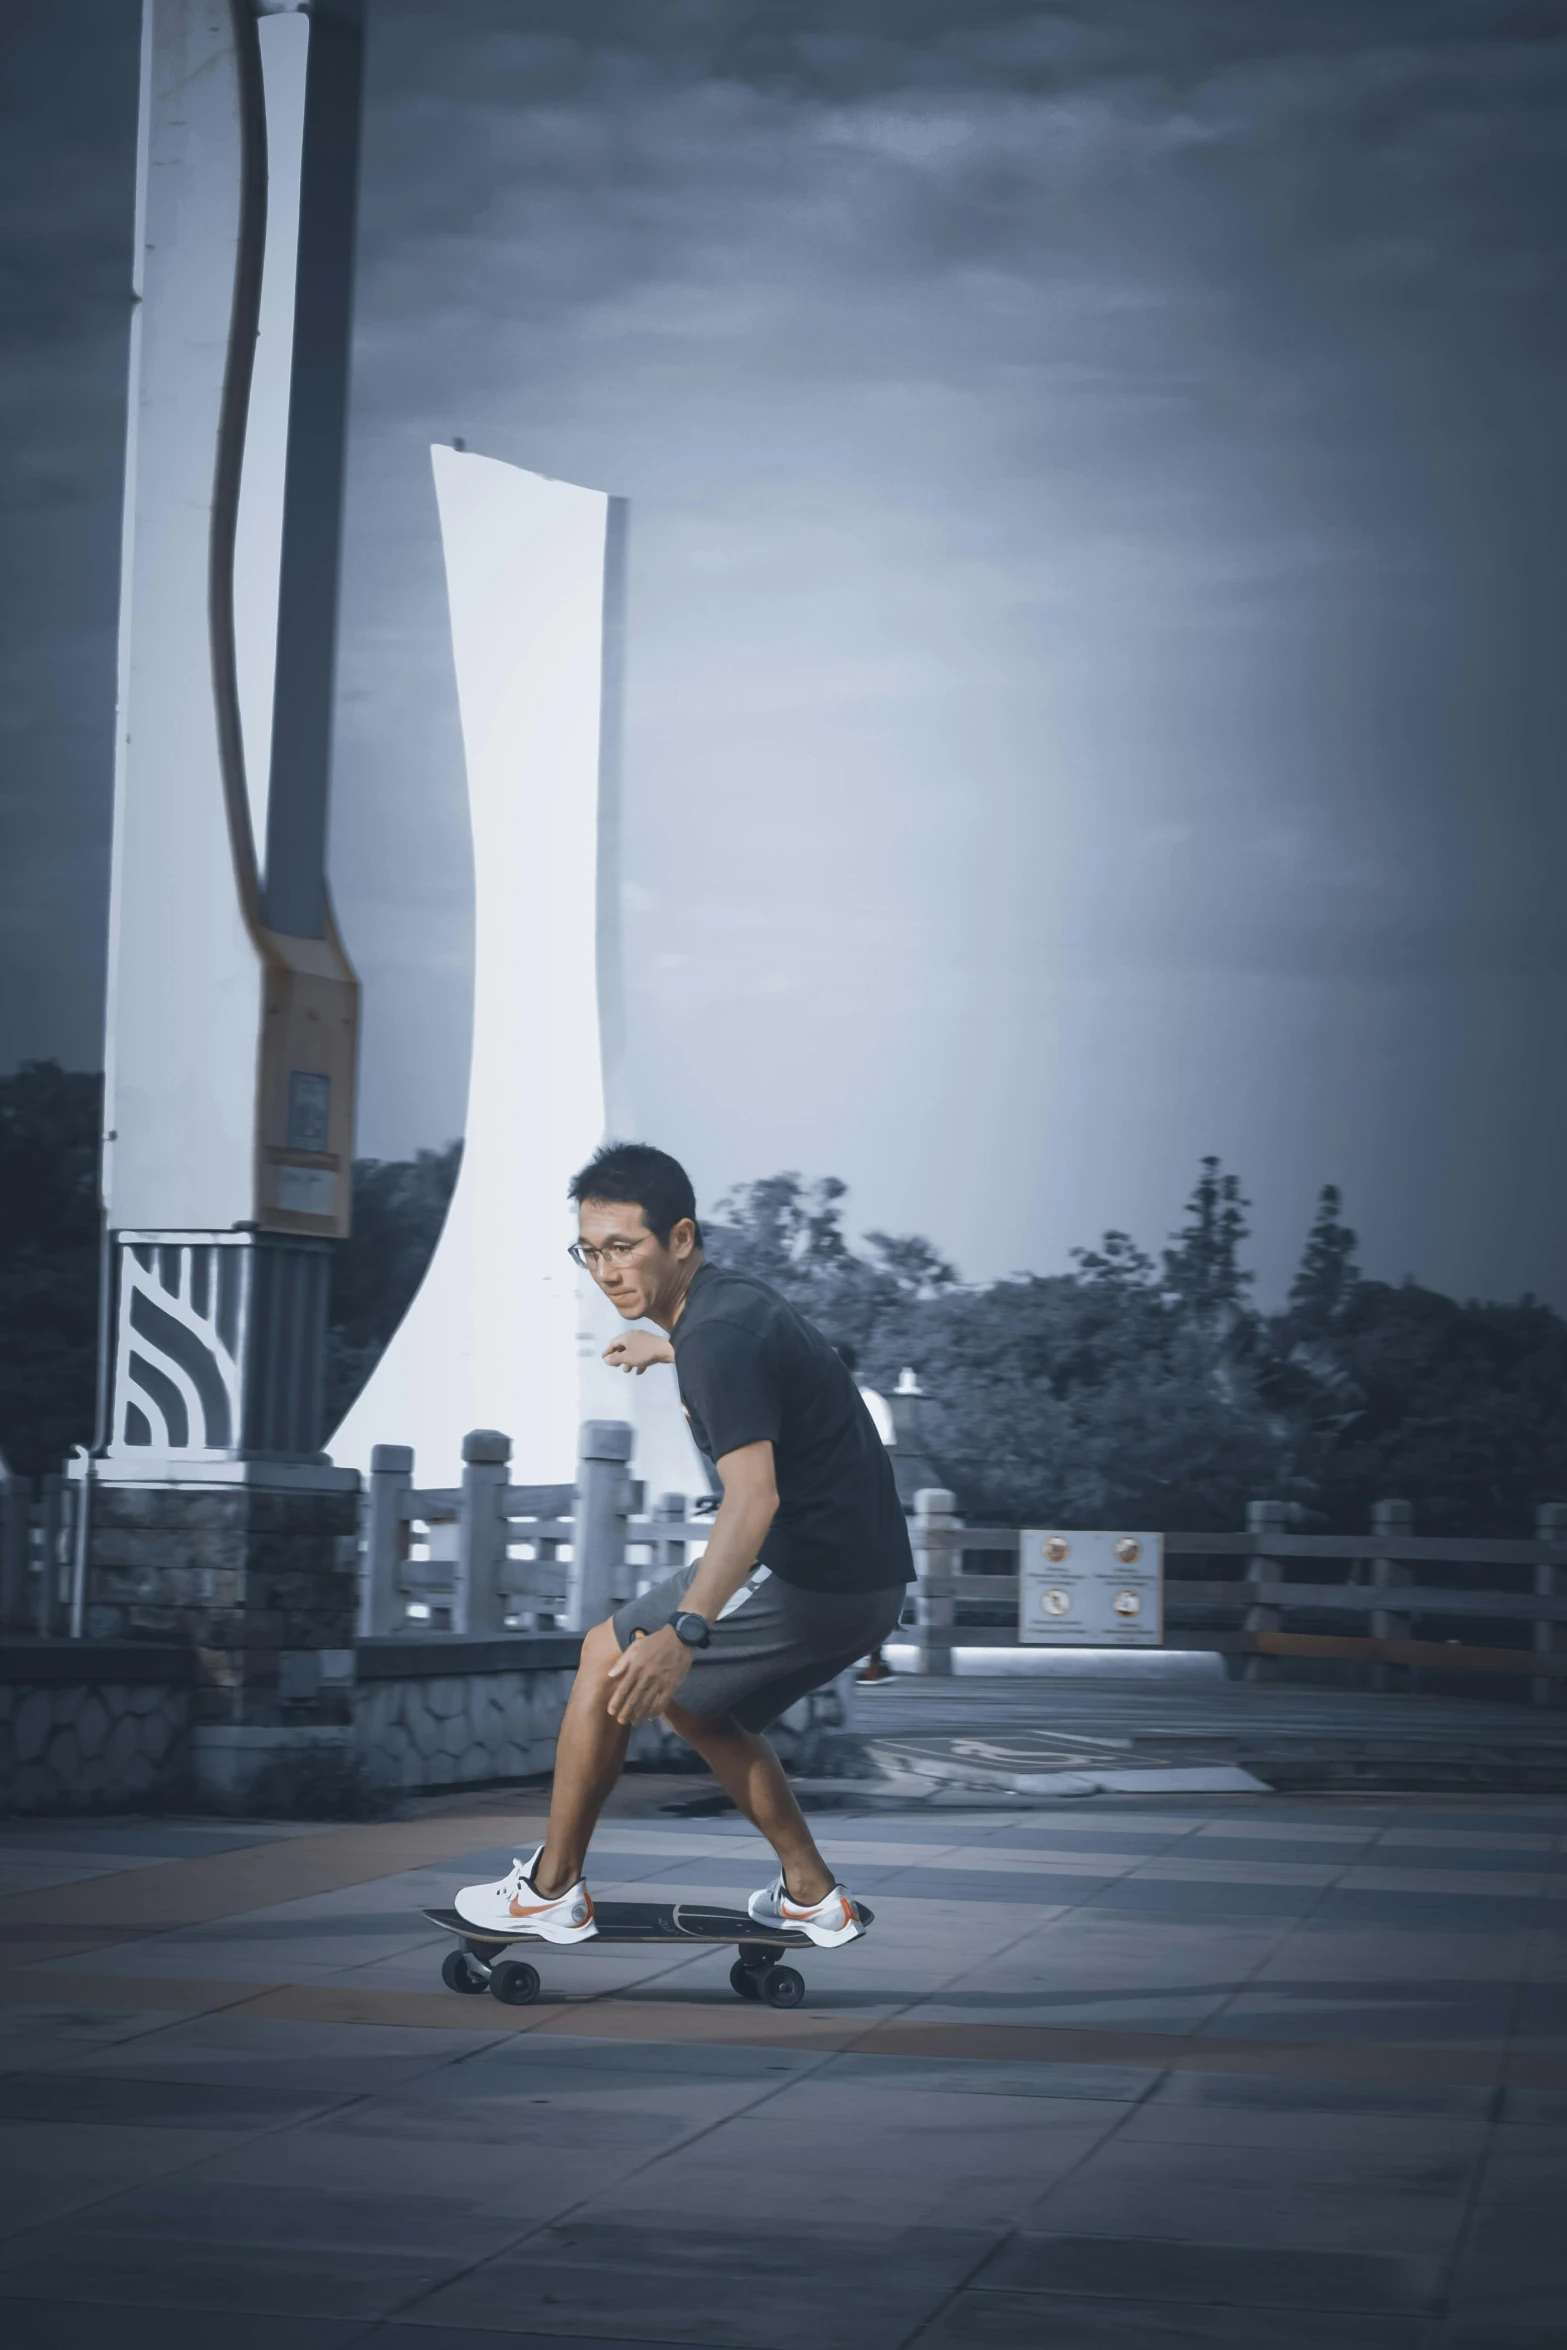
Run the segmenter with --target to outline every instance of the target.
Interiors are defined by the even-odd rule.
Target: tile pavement
[[[545,1997],[528,2010],[447,1995],[420,1906],[507,1859],[528,1830],[469,1798],[381,1826],[304,1830],[159,1820],[0,1828],[0,2330],[9,2350],[209,2350],[335,2350],[348,2344],[455,2350],[521,2337],[535,2350],[692,2344],[727,2350],[1019,2350],[1234,2344],[1257,2350],[1555,2350],[1567,2301],[1567,2245],[1556,2217],[1567,2172],[1567,1801],[1555,1798],[1211,1798],[823,1819],[823,1842],[878,1912],[866,1943],[806,1961],[807,2003],[791,2014],[739,2006],[725,1984],[728,1955],[627,1948],[544,1954]],[[608,1818],[594,1850],[597,1890],[726,1898],[762,1881],[766,1860],[740,1822],[664,1816],[643,1797]]]

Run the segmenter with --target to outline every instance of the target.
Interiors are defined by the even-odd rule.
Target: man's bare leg
[[[792,1900],[809,1905],[825,1899],[836,1881],[817,1848],[775,1753],[764,1738],[741,1727],[732,1717],[700,1717],[672,1704],[663,1717],[705,1760],[724,1791],[771,1845],[781,1864],[787,1891]]]
[[[547,1836],[532,1881],[546,1898],[562,1894],[583,1876],[589,1841],[605,1801],[621,1775],[632,1730],[614,1721],[608,1710],[610,1669],[622,1653],[608,1622],[588,1632],[558,1738]]]
[[[607,1623],[588,1633],[558,1739],[548,1830],[533,1880],[542,1895],[562,1894],[582,1876],[593,1828],[622,1771],[631,1733],[608,1714],[609,1672],[621,1653],[612,1630]],[[777,1853],[791,1899],[809,1903],[825,1898],[835,1880],[817,1848],[775,1753],[763,1738],[740,1727],[731,1717],[702,1718],[670,1705],[664,1718],[705,1759],[721,1786]]]

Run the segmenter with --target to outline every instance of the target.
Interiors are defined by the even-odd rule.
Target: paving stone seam
[[[1049,1820],[1050,1833],[1068,1838],[1113,1834],[1164,1836],[1175,1847],[1212,1841],[1351,1844],[1386,1866],[1422,1866],[1419,1855],[1444,1851],[1530,1853],[1560,1858],[1566,1840],[1550,1834],[1519,1833],[1487,1837],[1468,1831],[1417,1830],[1390,1825],[1374,1828],[1283,1823],[1278,1827],[1193,1820],[1179,1824],[1077,1817],[1069,1821]],[[982,1868],[995,1862],[1025,1867],[1050,1846],[942,1840],[904,1841],[823,1826],[821,1841],[827,1848],[876,1866],[913,1865]],[[594,1850],[616,1856],[645,1852],[666,1856],[727,1857],[748,1846],[751,1838],[738,1834],[657,1832],[640,1838],[624,1829],[600,1829],[594,1837]],[[1136,1867],[1141,1859],[1211,1857],[1207,1853],[1130,1855],[1107,1852],[1097,1857]],[[1088,1847],[1069,1841],[1056,1848],[1064,1857],[1087,1853]],[[1408,1864],[1391,1857],[1408,1851]]]
[[[895,2350],[915,2350],[920,2340],[938,2326],[964,2294],[974,2289],[975,2280],[1017,2231],[1006,2228],[993,2243],[977,2256],[973,2264],[950,2290],[939,2299],[935,2307],[918,2320],[912,2330],[899,2341]],[[1096,2142],[1094,2153],[1115,2134],[1113,2129],[1104,2140]],[[1080,2160],[1073,2170],[1083,2167]]]
[[[1489,1905],[1536,1901],[1554,1891],[1567,1898],[1567,1880],[1532,1873],[1411,1869],[1381,1870],[1350,1863],[1334,1869],[1318,1864],[1153,1861],[1139,1865],[1098,1866],[1100,1856],[1052,1854],[990,1873],[1021,1880],[1032,1874],[1041,1880],[1081,1878],[1107,1885],[1192,1883],[1251,1890],[1266,1886],[1399,1899],[1458,1894]],[[131,1904],[141,1915],[116,1918],[107,1902],[92,1920],[50,1914],[59,1894],[37,1893],[18,1898],[38,1906],[38,1915],[19,1917],[0,1901],[0,1949],[32,1943],[35,1962],[91,1948],[141,1940],[212,1924],[378,1881],[376,1874],[354,1875],[348,1882],[316,1883],[307,1890],[258,1900],[252,1887],[248,1898],[193,1912],[188,1902],[177,1900],[165,1911],[150,1903]],[[981,1904],[984,1900],[955,1873],[950,1899]],[[119,1880],[96,1877],[59,1893],[100,1889]],[[968,1876],[987,1873],[977,1855],[965,1863]],[[923,1864],[908,1862],[888,1867],[889,1876]],[[887,1886],[887,1897],[897,1898],[895,1886]],[[380,1878],[403,1872],[381,1869]]]
[[[1207,2019],[1205,2028],[1212,2028],[1234,2011],[1237,2000],[1254,1990],[1257,1974],[1287,1938],[1290,1931],[1298,1931],[1308,1926],[1311,1919],[1320,1913],[1328,1901],[1330,1892],[1338,1889],[1336,1883],[1332,1886],[1324,1886],[1315,1902],[1304,1914],[1292,1921],[1289,1930],[1282,1929],[1271,1950],[1265,1953],[1259,1952],[1251,1969],[1242,1982],[1232,1987],[1212,2016]]]
[[[1506,2078],[1493,2091],[1488,2118],[1490,2125],[1472,2176],[1463,2214],[1447,2269],[1441,2315],[1445,2318],[1452,2314],[1452,2301],[1460,2281],[1465,2257],[1476,2228],[1488,2173],[1499,2151],[1497,2131],[1510,2079]],[[1517,2021],[1531,1981],[1535,1954],[1542,1938],[1539,1928],[1531,1927],[1526,1935],[1524,1961],[1512,1982],[1505,2028],[1509,2056],[1521,2044]],[[1534,2071],[1538,2058],[1530,2059],[1530,2071],[1518,2085],[1545,2085],[1546,2064]]]
[[[1442,2289],[1435,2315],[1441,2321],[1452,2315],[1453,2298],[1479,2211],[1485,2178],[1496,2149],[1496,2130],[1506,2094],[1505,2086],[1500,2082],[1493,2091],[1487,2113],[1487,2133],[1472,2166],[1459,2225],[1443,2267]]]
[[[494,1820],[465,1816],[327,1829],[307,1837],[176,1860],[0,1898],[0,1924],[97,1925],[114,1919],[114,1907],[105,1912],[105,1899],[135,1918],[155,1920],[144,1930],[161,1931],[175,1925],[204,1923],[315,1894],[368,1883],[452,1857],[493,1841]],[[514,1825],[524,1830],[543,1823],[520,1815]]]
[[[20,2244],[27,2235],[59,2225],[62,2217],[73,2227],[80,2225],[86,2216],[125,2194],[137,2192],[147,2182],[139,2179],[107,2188],[103,2194],[71,2207],[68,2213],[10,2230],[0,2215],[0,2240]],[[328,2097],[319,2108],[304,2115],[294,2113],[245,2131],[246,2146],[285,2134],[303,2123],[312,2124],[371,2100],[372,2092],[354,2091],[334,2100]],[[210,2152],[202,2150],[156,2174],[160,2187],[212,2160]],[[144,2037],[154,2039],[170,2027],[156,2027]],[[432,2070],[449,2059],[432,2058]],[[0,2294],[5,2289],[0,2279]]]
[[[974,2289],[976,2279],[1022,2229],[1015,2224],[1003,2229],[992,2244],[978,2256],[970,2270],[898,2346],[898,2350],[914,2350],[921,2336],[938,2324],[964,2293]],[[1139,2095],[1126,2101],[1117,2120],[1077,2158],[1047,2192],[1052,2192],[1101,2155],[1119,2133],[1129,2125],[1132,2117],[1153,2094],[1161,2076],[1155,2076]]]
[[[825,2049],[818,2064],[798,2068],[732,2110],[695,2126],[673,2143],[660,2147],[617,2179],[616,2186],[621,2189],[671,2157],[684,2154],[707,2137],[737,2120],[749,2118],[760,2108],[827,2065],[836,2051]],[[423,2288],[386,2313],[383,2321],[389,2325],[493,2263],[512,2256],[546,2230],[568,2224],[574,2214],[593,2204],[599,2190],[595,2189],[565,2209],[520,2230],[516,2236],[476,2258],[433,2287]],[[669,2344],[667,2350],[679,2350],[679,2345]]]
[[[778,2046],[878,2056],[1035,2063],[1108,2063],[1168,2070],[1284,2077],[1320,2076],[1392,2084],[1567,2088],[1567,2057],[1489,2047],[1457,2048],[1430,2043],[1227,2040],[1161,2033],[921,2019],[906,2006],[869,2024],[821,2011],[779,2015],[693,2005],[664,2007],[609,1994],[504,2013],[483,2025],[492,2045],[517,2032],[674,2045]],[[255,2021],[303,2021],[475,2032],[475,2020],[442,1993],[379,1991],[322,1985],[174,1982],[163,1977],[164,2005],[175,2015],[225,2014]],[[50,1979],[62,2003],[122,2010],[126,2004],[123,1979],[85,1976]],[[37,1980],[20,1985],[15,1975],[0,1981],[0,2001],[36,2003]]]

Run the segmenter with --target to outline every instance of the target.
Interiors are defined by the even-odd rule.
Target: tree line
[[[930,1450],[972,1522],[1144,1525],[1173,1531],[1239,1527],[1249,1498],[1283,1498],[1302,1525],[1358,1532],[1376,1498],[1405,1497],[1424,1532],[1528,1533],[1538,1501],[1567,1497],[1567,1320],[1540,1302],[1462,1303],[1416,1283],[1367,1279],[1337,1189],[1324,1185],[1284,1306],[1258,1309],[1244,1258],[1249,1206],[1236,1175],[1204,1159],[1179,1226],[1155,1255],[1121,1231],[1072,1252],[1072,1270],[968,1285],[927,1238],[847,1231],[845,1184],[786,1172],[737,1187],[703,1223],[714,1258],[773,1282],[857,1360],[859,1377],[888,1388],[908,1363],[932,1396]],[[28,1476],[53,1468],[92,1432],[98,1265],[96,1168],[102,1081],[37,1062],[0,1083],[0,1454]],[[332,1423],[361,1388],[413,1296],[439,1234],[461,1156],[458,1144],[404,1161],[355,1163],[353,1237],[334,1252],[328,1379]]]
[[[845,1185],[786,1173],[738,1188],[710,1225],[714,1256],[775,1283],[857,1358],[857,1375],[880,1388],[910,1364],[931,1396],[931,1451],[971,1522],[1144,1526],[1172,1531],[1240,1528],[1248,1499],[1282,1498],[1301,1527],[1359,1532],[1377,1498],[1407,1498],[1427,1533],[1530,1533],[1537,1503],[1567,1495],[1567,1320],[1530,1297],[1513,1304],[1461,1303],[1411,1280],[1392,1285],[1363,1275],[1337,1187],[1323,1186],[1283,1309],[1260,1311],[1242,1258],[1249,1206],[1237,1177],[1206,1157],[1177,1230],[1155,1258],[1120,1230],[1071,1253],[1073,1271],[968,1285],[925,1238],[870,1233],[853,1243],[844,1230]]]

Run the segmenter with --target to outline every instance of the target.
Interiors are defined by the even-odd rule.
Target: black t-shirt
[[[886,1450],[846,1366],[823,1335],[776,1291],[759,1280],[705,1262],[694,1277],[672,1335],[680,1393],[698,1448],[715,1463],[744,1444],[771,1441],[780,1503],[759,1558],[786,1582],[821,1591],[875,1590],[909,1582],[914,1574],[907,1528]]]

